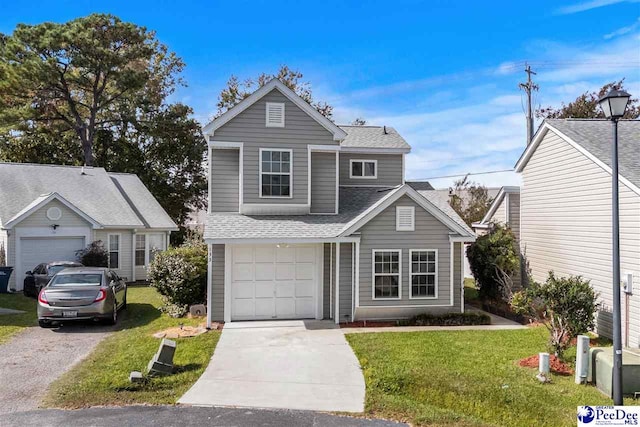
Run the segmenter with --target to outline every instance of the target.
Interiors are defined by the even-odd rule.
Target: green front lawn
[[[36,307],[37,303],[35,299],[26,297],[20,293],[14,294],[0,294],[0,307],[10,309],[25,311],[25,313],[17,314],[10,314],[0,315],[0,344],[7,341],[10,337],[26,327],[33,326],[37,326],[37,318]]]
[[[611,401],[593,387],[575,385],[573,377],[553,376],[551,384],[541,384],[535,379],[536,369],[517,367],[517,360],[546,350],[547,332],[545,328],[530,328],[523,330],[419,332],[350,334],[346,336],[360,361],[366,381],[366,415],[407,421],[415,425],[498,426],[573,426],[576,422],[576,406],[581,405],[610,405]]]
[[[208,364],[220,335],[219,331],[211,331],[197,337],[176,339],[177,345],[174,363],[178,372],[169,376],[154,378],[146,384],[131,384],[128,380],[129,373],[135,370],[144,372],[147,364],[157,350],[160,340],[152,336],[153,333],[182,324],[195,326],[203,322],[203,319],[174,319],[160,313],[157,308],[161,305],[160,295],[151,287],[133,287],[128,289],[128,306],[119,319],[117,331],[101,342],[88,358],[84,360],[52,384],[44,400],[44,405],[50,407],[76,408],[101,405],[152,404],[174,404],[200,376]]]

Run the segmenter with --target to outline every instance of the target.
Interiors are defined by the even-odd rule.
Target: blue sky
[[[628,91],[640,96],[640,2],[607,0],[481,2],[477,1],[326,1],[318,2],[282,1],[122,1],[94,2],[77,0],[49,2],[13,2],[4,5],[0,20],[0,32],[10,33],[17,23],[61,22],[93,12],[107,12],[157,31],[157,37],[186,61],[184,77],[189,86],[178,90],[173,98],[193,106],[197,118],[204,122],[215,112],[217,96],[231,73],[243,78],[274,71],[283,63],[300,70],[311,83],[316,98],[333,104],[336,123],[347,123],[360,116],[366,118],[370,124],[395,126],[414,148],[407,161],[407,176],[416,179],[472,172],[511,169],[525,146],[525,129],[522,94],[516,85],[525,78],[524,61],[532,63],[540,89],[535,98],[536,104],[553,105],[572,100],[582,92],[598,88],[608,81],[626,77]],[[474,180],[490,185],[518,184],[519,178],[512,172],[473,176]],[[438,186],[449,186],[453,178],[431,180]]]

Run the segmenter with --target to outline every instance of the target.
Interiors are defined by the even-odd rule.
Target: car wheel
[[[41,328],[52,328],[53,326],[51,322],[46,320],[39,320],[38,323]]]
[[[117,308],[117,304],[114,300],[114,303],[113,312],[111,318],[108,319],[108,324],[113,325],[115,325],[117,322],[117,312],[118,312]]]

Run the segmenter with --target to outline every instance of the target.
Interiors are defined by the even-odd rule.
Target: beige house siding
[[[508,197],[509,206],[508,213],[509,214],[508,223],[510,227],[518,240],[520,236],[520,194],[514,193],[510,193]]]
[[[132,274],[132,267],[133,263],[132,256],[132,231],[124,229],[125,230],[96,230],[94,234],[94,240],[100,240],[103,242],[105,249],[109,250],[108,241],[108,236],[111,234],[116,234],[120,236],[119,261],[119,268],[113,268],[114,271],[121,277],[129,281],[133,279]],[[140,279],[137,276],[136,279]]]
[[[507,222],[506,215],[506,205],[507,207],[506,198],[507,196],[505,195],[492,216],[489,221],[490,222],[498,224],[504,224]]]
[[[529,260],[533,278],[539,281],[544,281],[550,269],[560,276],[581,275],[590,280],[593,287],[600,295],[603,305],[597,319],[598,333],[611,336],[612,275],[611,232],[611,175],[550,130],[543,139],[522,172],[524,186],[521,191],[521,245]],[[634,283],[640,283],[640,196],[621,183],[620,188],[621,258],[621,272],[634,272]],[[628,346],[640,347],[640,292],[636,291],[628,300],[630,315],[628,321],[629,325]],[[626,321],[624,317],[626,301],[623,295],[623,341]]]

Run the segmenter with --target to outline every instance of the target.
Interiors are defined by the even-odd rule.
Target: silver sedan
[[[73,320],[103,320],[111,324],[117,323],[118,311],[126,307],[127,297],[127,285],[115,272],[106,268],[86,267],[65,269],[56,274],[39,294],[37,312],[40,327],[50,327],[56,324]]]

